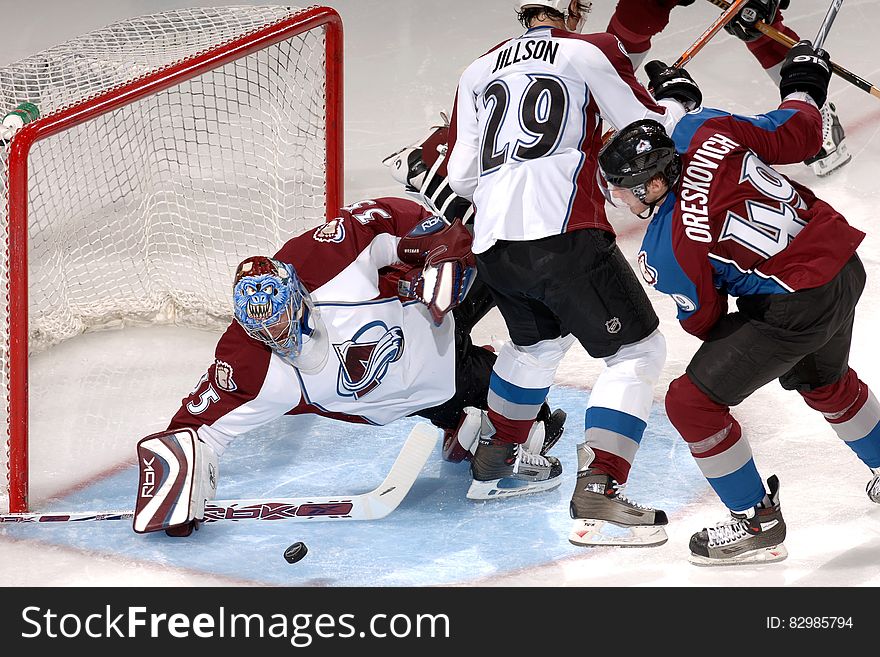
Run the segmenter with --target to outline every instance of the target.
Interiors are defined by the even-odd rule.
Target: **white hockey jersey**
[[[194,427],[200,438],[221,453],[233,438],[286,414],[312,413],[352,422],[384,424],[447,401],[455,392],[454,319],[450,312],[439,327],[435,326],[425,305],[397,297],[397,272],[386,268],[396,262],[399,239],[430,214],[417,203],[400,198],[380,198],[346,206],[333,221],[288,241],[274,257],[292,264],[315,302],[327,332],[326,359],[309,373],[303,373],[272,352],[267,346],[249,337],[236,322],[232,322],[216,346],[215,360],[192,393],[186,398],[168,428]]]
[[[459,81],[450,129],[448,170],[450,186],[459,194],[473,200],[476,210],[473,251],[480,254],[499,240],[532,240],[582,228],[598,228],[614,232],[605,216],[604,197],[597,183],[597,159],[603,132],[603,117],[617,130],[638,119],[651,118],[665,125],[669,133],[685,112],[680,103],[669,99],[657,103],[636,79],[629,59],[617,38],[609,34],[583,35],[549,27],[536,27],[497,46],[468,66]]]

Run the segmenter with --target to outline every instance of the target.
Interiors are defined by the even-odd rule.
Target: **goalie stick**
[[[375,520],[383,518],[397,508],[412,486],[433,450],[439,435],[437,429],[425,422],[420,422],[412,429],[388,474],[379,486],[371,491],[357,495],[315,496],[291,498],[265,499],[215,500],[206,503],[204,523],[226,520],[286,520],[309,521],[346,520]],[[103,512],[8,513],[0,515],[0,523],[46,523],[118,520],[133,519],[135,511],[111,511]]]

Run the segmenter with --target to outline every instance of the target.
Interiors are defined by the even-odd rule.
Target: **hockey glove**
[[[423,268],[416,267],[401,275],[398,285],[398,295],[405,298],[415,298],[426,305],[436,326],[440,326],[446,314],[461,303],[466,296],[474,280],[476,272],[475,267],[469,267],[458,261],[447,261],[435,265],[426,264]]]
[[[418,299],[427,306],[435,324],[439,326],[447,313],[463,301],[473,282],[476,272],[476,261],[471,249],[472,238],[470,233],[458,219],[449,225],[441,217],[433,216],[425,219],[398,243],[398,256],[402,262],[415,267],[400,277],[398,285],[399,296]]]
[[[688,72],[681,68],[673,68],[658,60],[652,60],[645,65],[645,71],[649,79],[648,90],[657,101],[669,98],[679,101],[688,112],[700,106],[702,102],[702,93]]]
[[[737,15],[724,26],[725,31],[746,42],[754,41],[763,35],[755,26],[760,20],[768,25],[772,23],[780,6],[780,0],[750,0],[740,11]],[[784,9],[789,5],[786,1]]]
[[[780,70],[780,94],[783,99],[788,95],[795,92],[806,92],[820,108],[825,104],[831,74],[830,56],[823,49],[815,50],[810,41],[800,41],[789,50]]]

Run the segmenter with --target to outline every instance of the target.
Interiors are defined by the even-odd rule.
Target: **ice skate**
[[[466,496],[474,500],[488,500],[505,498],[550,490],[560,486],[562,467],[557,458],[551,456],[547,457],[531,452],[523,445],[501,442],[494,438],[494,429],[486,417],[485,423],[476,452],[471,460],[471,469],[473,480]]]
[[[866,492],[869,498],[872,502],[880,504],[880,467],[876,468],[872,468],[873,477],[868,483],[866,487]]]
[[[786,534],[786,526],[781,514],[778,491],[779,487],[778,478],[774,475],[768,479],[770,506],[762,504],[742,512],[731,512],[731,518],[710,528],[705,528],[690,538],[690,563],[702,566],[733,565],[777,562],[785,559],[789,555],[783,544]]]
[[[610,476],[592,469],[578,472],[575,490],[570,503],[570,515],[575,520],[568,541],[576,546],[607,546],[638,547],[662,545],[668,540],[664,527],[668,521],[665,512],[637,504],[626,498],[622,493],[624,485],[619,484]]]
[[[851,156],[848,151],[845,139],[845,132],[838,118],[834,104],[830,102],[826,102],[821,109],[823,141],[821,149],[816,155],[804,161],[804,163],[810,165],[817,176],[824,176],[843,166],[851,160]]]
[[[568,542],[578,546],[609,546],[636,547],[661,545],[668,540],[664,527],[668,522],[665,512],[637,504],[626,498],[622,492],[625,486],[620,484],[609,475],[589,467],[596,455],[585,442],[577,446],[578,470],[575,488],[570,504],[570,514],[574,521]]]

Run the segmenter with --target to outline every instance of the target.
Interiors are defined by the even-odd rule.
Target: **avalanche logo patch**
[[[696,304],[691,299],[684,295],[680,294],[672,294],[671,296],[682,311],[687,312],[693,312],[696,308]]]
[[[313,234],[313,238],[317,241],[322,242],[335,243],[339,243],[343,241],[345,236],[344,223],[343,225],[344,217],[337,217],[331,221],[317,228]]]
[[[637,257],[638,268],[643,278],[648,285],[653,286],[657,283],[658,278],[658,274],[657,270],[649,265],[647,261],[647,255],[645,251],[640,251]]]
[[[216,359],[215,364],[215,382],[218,388],[227,392],[232,392],[237,390],[237,386],[233,379],[233,368],[227,363]]]
[[[396,326],[389,329],[383,322],[375,321],[361,328],[351,339],[339,344],[332,344],[340,363],[337,385],[337,392],[340,396],[360,399],[380,385],[388,370],[390,364],[400,359],[404,350],[404,336],[401,328]]]

